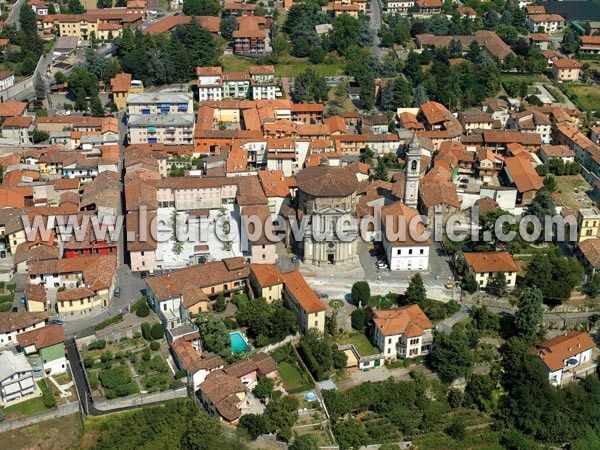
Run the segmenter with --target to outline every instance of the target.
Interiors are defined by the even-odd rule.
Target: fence
[[[296,333],[295,335],[291,335],[287,336],[284,340],[281,341],[264,347],[260,349],[262,352],[269,353],[278,348],[293,342],[295,343],[299,340],[301,336],[300,333]]]
[[[187,388],[183,387],[176,390],[143,394],[117,399],[105,400],[107,399],[94,399],[94,406],[97,410],[109,412],[113,410],[148,405],[154,403],[171,400],[183,398],[187,397]]]
[[[0,432],[4,432],[39,423],[44,421],[58,418],[72,415],[80,411],[79,402],[75,401],[67,404],[60,405],[55,409],[27,416],[23,418],[13,419],[0,423]]]

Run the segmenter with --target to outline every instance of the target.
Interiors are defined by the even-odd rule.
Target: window
[[[424,249],[420,249],[420,254],[423,255],[424,253]]]
[[[413,254],[413,250],[411,249],[409,249],[408,254],[411,255]]]

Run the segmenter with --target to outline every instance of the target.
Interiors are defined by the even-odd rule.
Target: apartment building
[[[166,93],[162,94],[152,93],[142,93],[128,95],[126,103],[128,116],[139,115],[147,116],[154,115],[187,114],[193,114],[193,99],[192,94],[180,92],[178,93]]]
[[[221,67],[198,67],[196,72],[198,77],[197,88],[198,86],[198,98],[201,102],[209,100],[218,101],[225,99],[235,99],[274,100],[279,91],[274,77],[275,71],[273,66],[268,65],[266,66],[251,66],[248,72],[233,72],[223,73]]]
[[[297,270],[283,274],[284,280],[284,289],[283,294],[284,300],[288,306],[296,315],[301,330],[305,332],[309,329],[314,328],[323,333],[325,329],[325,316],[326,306],[309,286],[300,272]]]
[[[252,16],[243,16],[237,17],[238,25],[238,30],[233,32],[233,45],[234,53],[246,55],[265,55],[270,54],[272,50],[269,33],[269,29],[267,25],[267,21],[264,17]]]
[[[135,115],[129,117],[128,126],[128,140],[129,144],[155,144],[178,145],[189,145],[193,144],[195,121],[194,114],[173,114],[169,115]]]
[[[59,36],[71,36],[80,38],[87,41],[93,33],[99,39],[102,31],[107,34],[111,30],[113,35],[119,30],[124,27],[137,28],[143,23],[143,15],[138,13],[128,13],[126,8],[109,8],[105,9],[91,9],[83,14],[60,14],[45,16],[43,20],[51,23],[58,32]],[[113,31],[110,27],[105,27],[106,24],[117,25]]]

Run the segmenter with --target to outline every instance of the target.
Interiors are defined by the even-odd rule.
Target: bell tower
[[[418,194],[420,174],[421,147],[416,134],[415,134],[409,146],[409,148],[406,154],[405,177],[405,188],[404,203],[408,206],[416,208],[418,203]]]

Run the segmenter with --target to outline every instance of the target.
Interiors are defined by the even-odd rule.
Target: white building
[[[415,6],[415,0],[391,0],[386,3],[385,9],[387,13],[394,14],[398,14],[407,15],[409,10]]]
[[[15,81],[15,77],[13,72],[7,71],[1,71],[0,74],[0,91],[5,90],[13,86]]]
[[[389,310],[379,310],[375,312],[373,337],[376,345],[383,353],[386,361],[397,359],[410,358],[427,355],[431,352],[433,340],[432,331],[433,325],[418,305],[409,305],[397,309]]]
[[[418,211],[400,202],[396,202],[381,208],[381,226],[382,234],[381,238],[390,270],[403,271],[424,271],[428,269],[428,264],[430,244],[429,234],[426,230]]]
[[[22,354],[15,354],[9,351],[4,351],[0,353],[0,397],[4,405],[10,402],[22,399],[35,393],[36,387],[33,375],[33,371],[28,362],[26,357]]]
[[[162,115],[164,116],[173,114],[180,115],[194,115],[192,94],[184,92],[178,92],[176,93],[147,93],[131,94],[127,96],[127,113],[129,116],[134,115],[151,116],[149,115]]]
[[[12,345],[16,345],[18,335],[32,330],[44,327],[49,316],[44,312],[19,312],[15,313],[11,312],[0,313],[0,346]]]
[[[464,253],[464,258],[470,272],[475,278],[480,288],[483,289],[488,285],[489,281],[500,273],[504,273],[507,287],[511,289],[515,287],[518,268],[509,252],[505,251],[503,252],[470,252]]]
[[[199,101],[204,101],[211,100],[218,101],[222,99],[223,92],[222,85],[222,68],[218,66],[216,67],[197,67],[196,72],[198,79],[198,91]]]
[[[128,140],[129,144],[147,144],[186,145],[193,145],[193,140],[195,124],[194,113],[190,114],[175,114],[163,115],[159,114],[143,115],[133,115],[129,116],[128,125]]]
[[[561,386],[570,382],[578,378],[582,378],[594,372],[596,368],[593,352],[596,346],[591,337],[587,333],[571,331],[537,345],[531,350],[531,354],[535,356],[543,365],[547,372],[549,382],[555,386]]]

